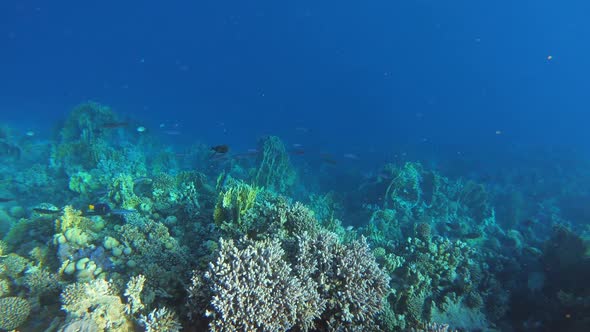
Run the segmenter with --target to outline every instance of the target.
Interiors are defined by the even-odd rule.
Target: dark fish
[[[21,149],[18,147],[14,145],[10,144],[6,142],[1,142],[0,140],[0,156],[13,157],[17,159],[19,159],[21,155]]]
[[[121,215],[128,214],[136,212],[136,210],[118,209],[111,209],[109,205],[105,203],[98,203],[96,204],[90,204],[88,207],[89,211],[88,212],[89,215],[97,215],[101,216],[110,215]]]
[[[211,147],[211,150],[215,152],[217,154],[224,154],[228,152],[229,150],[229,146],[227,145],[219,145]]]
[[[32,210],[37,213],[41,214],[54,215],[59,214],[63,211],[59,210],[50,209],[38,208],[33,208]]]
[[[10,202],[15,200],[15,198],[4,197],[0,197],[0,203]]]
[[[109,129],[125,127],[129,125],[129,123],[127,122],[107,122],[102,125],[102,128]]]
[[[332,155],[324,153],[320,155],[321,159],[321,161],[331,165],[336,165],[337,163],[337,162],[333,157]]]
[[[465,234],[463,237],[467,239],[476,239],[481,237],[482,236],[481,233],[477,232],[472,232]]]
[[[523,226],[528,227],[530,227],[534,224],[533,220],[529,219],[526,219],[522,222]]]
[[[461,225],[459,223],[453,222],[445,222],[445,224],[449,229],[453,230],[457,230],[461,228]]]
[[[111,210],[109,205],[105,203],[99,203],[95,204],[89,204],[88,206],[89,214],[94,215],[104,215],[109,214]]]

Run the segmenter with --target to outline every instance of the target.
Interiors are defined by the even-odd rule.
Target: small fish
[[[0,197],[0,203],[4,203],[13,201],[16,199],[14,198],[4,197]]]
[[[215,154],[224,154],[228,152],[229,152],[229,146],[224,144],[225,145],[219,145],[211,147],[211,150],[215,152]]]
[[[31,209],[36,213],[41,214],[54,215],[62,213],[62,210],[60,209],[55,210],[55,209],[36,208]]]
[[[528,227],[530,227],[534,224],[533,220],[529,219],[526,219],[522,222],[523,226]]]
[[[142,133],[146,131],[147,129],[143,126],[138,126],[136,129],[136,130],[138,133]]]
[[[125,127],[129,125],[129,123],[127,122],[106,122],[108,123],[104,123],[101,127],[107,129],[111,129]]]
[[[360,158],[355,154],[351,153],[347,153],[343,155],[344,158],[353,160],[357,160]]]

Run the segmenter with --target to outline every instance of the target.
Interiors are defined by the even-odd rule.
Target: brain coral
[[[30,305],[27,300],[19,297],[8,297],[0,299],[0,329],[5,330],[14,330],[25,322],[29,315],[31,310]]]

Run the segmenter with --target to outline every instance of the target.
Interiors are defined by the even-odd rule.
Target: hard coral
[[[182,327],[177,318],[175,313],[171,311],[165,307],[159,309],[155,309],[147,316],[141,315],[139,321],[145,328],[145,332],[176,332],[181,331]]]
[[[19,297],[8,297],[0,299],[0,329],[5,330],[13,330],[17,328],[23,324],[27,319],[30,313],[31,307],[27,300]]]
[[[119,296],[116,295],[109,282],[101,279],[97,279],[87,283],[77,283],[69,285],[65,288],[61,295],[62,303],[62,309],[68,313],[71,317],[83,319],[87,318],[93,321],[101,331],[107,329],[110,331],[127,331],[127,319],[125,315],[125,306],[122,302]]]
[[[303,308],[307,299],[303,296],[301,282],[293,276],[289,264],[282,259],[285,254],[278,241],[263,241],[251,243],[245,242],[245,248],[241,249],[231,240],[226,241],[222,239],[219,255],[205,276],[208,280],[213,292],[212,309],[206,313],[212,319],[210,325],[211,331],[287,331],[297,324],[300,319],[306,319],[299,310]],[[310,314],[314,316],[318,313],[311,312]]]
[[[383,309],[383,300],[389,293],[389,278],[378,266],[365,240],[344,244],[340,243],[334,233],[324,232],[312,237],[305,234],[299,238],[294,259],[296,263],[295,270],[301,280],[314,280],[321,300],[325,303],[325,308],[316,324],[322,328],[330,330],[366,330],[375,329],[377,325],[377,314]]]

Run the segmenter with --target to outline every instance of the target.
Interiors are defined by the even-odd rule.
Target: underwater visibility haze
[[[234,1],[5,1],[0,2],[0,331],[486,331],[590,331],[590,76],[590,3],[583,1],[432,1]]]

